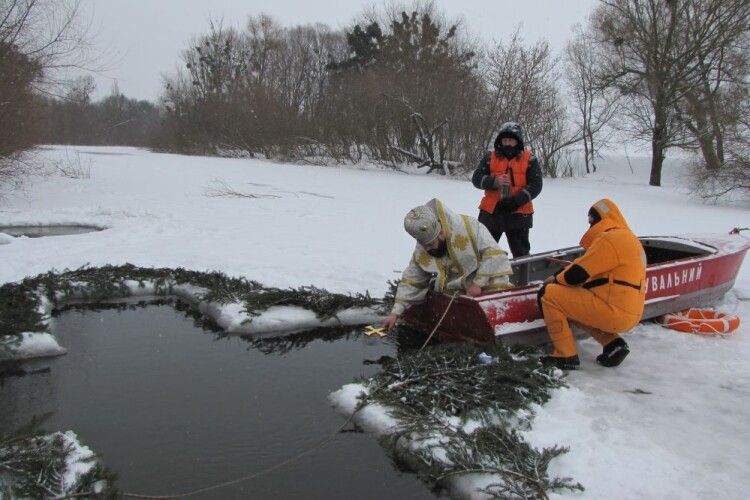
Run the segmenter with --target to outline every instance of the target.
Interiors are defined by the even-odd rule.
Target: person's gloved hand
[[[519,205],[516,201],[514,197],[510,197],[506,198],[503,198],[498,202],[497,206],[501,211],[506,212],[512,212],[516,211],[519,207]]]
[[[507,188],[510,184],[510,180],[507,174],[492,176],[492,188],[498,190],[504,187]]]

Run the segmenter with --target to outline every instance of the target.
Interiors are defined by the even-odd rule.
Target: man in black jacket
[[[486,153],[473,173],[472,182],[475,187],[484,190],[485,194],[481,201],[478,220],[486,226],[497,242],[505,232],[513,258],[529,255],[530,250],[529,231],[533,224],[533,207],[532,200],[541,192],[543,183],[541,168],[537,159],[530,150],[525,150],[522,126],[514,122],[507,122],[502,125],[494,143],[494,150]]]

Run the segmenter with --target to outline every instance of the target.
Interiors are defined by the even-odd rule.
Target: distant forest
[[[162,117],[159,108],[155,104],[145,100],[135,100],[125,97],[115,84],[110,95],[97,102],[91,102],[90,95],[95,90],[92,77],[86,77],[75,81],[72,88],[64,98],[43,98],[39,104],[40,123],[39,127],[40,141],[47,144],[140,146],[145,147],[151,146],[158,133]]]
[[[410,162],[439,173],[460,174],[470,171],[491,142],[501,122],[516,121],[524,125],[526,144],[538,157],[546,176],[555,177],[595,171],[600,151],[615,141],[635,140],[652,146],[650,185],[659,186],[666,152],[674,148],[695,153],[698,181],[749,190],[750,178],[750,3],[745,0],[603,0],[596,6],[586,24],[575,29],[562,57],[555,57],[545,41],[527,42],[520,31],[490,46],[471,39],[468,28],[447,20],[431,2],[415,10],[391,7],[361,15],[349,28],[336,32],[324,24],[284,27],[266,15],[251,16],[242,30],[212,23],[184,49],[182,69],[167,78],[158,103],[131,100],[115,88],[107,98],[92,103],[93,84],[90,78],[77,79],[60,98],[34,92],[35,82],[45,73],[47,61],[39,61],[3,35],[15,17],[9,15],[0,30],[0,94],[16,92],[21,98],[13,103],[27,127],[17,146],[39,143],[132,145],[190,154],[239,155],[318,163],[372,161],[394,166]],[[17,3],[0,0],[0,20],[5,9]],[[2,130],[9,128],[7,111],[0,120]]]

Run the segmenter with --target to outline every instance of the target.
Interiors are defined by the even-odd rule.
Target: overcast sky
[[[383,3],[360,0],[89,0],[84,0],[95,46],[106,54],[105,63],[110,67],[101,74],[95,75],[97,86],[96,98],[108,94],[114,82],[118,83],[121,92],[132,98],[156,100],[160,94],[163,74],[173,74],[180,63],[180,54],[186,48],[191,36],[206,33],[210,19],[222,19],[225,26],[243,27],[249,15],[267,13],[285,27],[322,22],[334,28],[344,28],[366,8]],[[525,41],[530,42],[545,38],[555,50],[561,50],[569,37],[572,25],[585,22],[598,0],[436,0],[435,5],[452,20],[462,20],[469,32],[487,41],[508,38],[521,22]]]

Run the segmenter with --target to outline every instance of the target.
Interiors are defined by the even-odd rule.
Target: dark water
[[[33,238],[52,236],[71,235],[102,231],[103,228],[93,226],[79,225],[52,225],[50,226],[0,226],[0,233],[4,233],[15,237],[22,236]]]
[[[6,431],[28,420],[32,414],[54,412],[46,430],[74,430],[119,477],[117,485],[121,491],[150,494],[183,493],[258,472],[310,448],[335,431],[345,421],[329,405],[326,396],[359,375],[372,375],[379,366],[362,362],[397,353],[395,343],[362,336],[357,329],[291,336],[273,341],[251,342],[235,337],[218,338],[216,334],[197,328],[192,321],[169,306],[150,306],[139,310],[69,311],[56,318],[54,332],[70,353],[63,357],[26,363],[27,370],[51,367],[50,373],[3,379],[0,388],[0,431]],[[412,474],[400,472],[372,437],[355,432],[338,434],[334,440],[297,461],[262,477],[200,495],[194,498],[432,498],[432,494]]]

